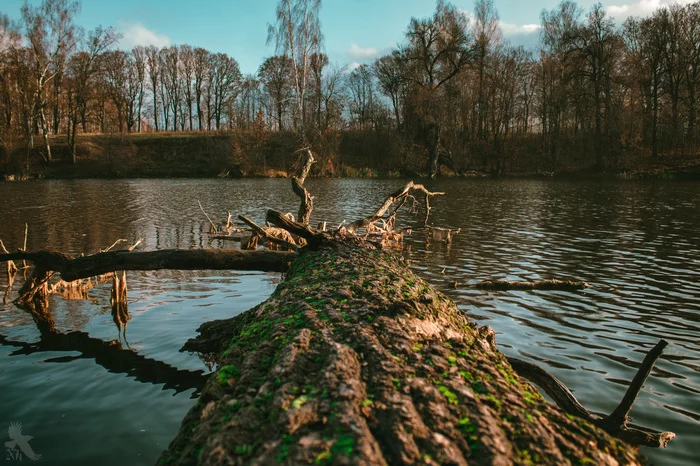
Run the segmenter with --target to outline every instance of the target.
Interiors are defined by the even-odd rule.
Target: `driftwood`
[[[572,291],[581,290],[590,287],[586,282],[553,279],[534,282],[515,281],[503,280],[493,280],[485,281],[472,285],[473,288],[484,290],[500,291],[517,290],[553,290]]]

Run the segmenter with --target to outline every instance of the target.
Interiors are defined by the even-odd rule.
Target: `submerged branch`
[[[520,290],[553,290],[572,291],[584,289],[590,287],[587,282],[551,279],[534,282],[515,281],[505,280],[493,280],[485,281],[472,285],[476,289],[497,291]]]
[[[610,434],[632,444],[660,448],[665,448],[671,440],[675,439],[675,434],[671,432],[662,432],[628,423],[628,414],[653,366],[668,343],[661,339],[648,353],[619,405],[609,416],[603,417],[589,411],[580,403],[566,386],[554,376],[536,364],[511,357],[507,358],[514,370],[520,375],[543,389],[563,411],[595,424]]]

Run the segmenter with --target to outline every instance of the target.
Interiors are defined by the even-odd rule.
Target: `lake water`
[[[594,411],[609,412],[617,405],[643,356],[661,337],[670,342],[631,412],[637,424],[678,433],[668,450],[643,450],[656,464],[698,465],[697,446],[700,432],[700,183],[521,180],[446,180],[429,181],[429,189],[448,193],[433,202],[432,224],[462,229],[451,246],[428,244],[419,232],[409,237],[407,255],[417,273],[447,294],[476,322],[493,326],[502,352],[540,363],[567,384],[585,406]],[[30,315],[8,303],[0,306],[0,441],[7,441],[9,423],[20,422],[34,449],[47,464],[153,464],[174,436],[211,368],[196,355],[177,351],[203,321],[233,316],[266,299],[279,281],[279,274],[208,271],[128,272],[130,323],[121,343],[110,310],[110,283],[91,289],[89,300],[69,301],[55,295],[50,299],[55,328],[38,327]],[[198,199],[211,217],[223,222],[228,211],[245,214],[262,223],[267,208],[296,212],[298,204],[287,180],[95,180],[0,183],[0,237],[10,250],[22,246],[25,221],[29,228],[28,250],[52,248],[75,254],[92,253],[123,237],[131,242],[145,237],[142,249],[228,247],[237,245],[207,238],[208,223],[197,204]],[[312,223],[325,219],[334,224],[369,214],[402,180],[311,180],[307,186],[317,196]],[[582,280],[593,286],[584,292],[480,292],[466,285],[493,278],[532,280],[551,278]],[[399,219],[405,226],[422,220],[406,214]],[[0,274],[0,298],[7,284],[3,265]]]

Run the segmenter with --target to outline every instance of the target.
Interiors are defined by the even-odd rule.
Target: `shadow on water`
[[[61,363],[73,361],[77,359],[91,359],[108,371],[114,373],[121,373],[133,378],[138,382],[164,386],[163,390],[171,389],[178,393],[193,389],[192,398],[197,398],[208,377],[203,371],[181,370],[158,360],[147,358],[128,348],[125,324],[130,319],[125,303],[113,303],[113,317],[120,333],[120,340],[106,341],[89,336],[86,332],[72,331],[65,333],[58,331],[47,299],[36,299],[30,302],[20,304],[16,306],[30,314],[40,333],[39,341],[32,343],[11,340],[0,333],[0,344],[20,348],[10,353],[10,356],[25,355],[44,352],[80,352],[79,356],[66,356],[47,359],[45,362]]]

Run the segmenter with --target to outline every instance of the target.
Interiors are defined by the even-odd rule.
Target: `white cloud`
[[[638,0],[637,2],[633,3],[618,5],[610,5],[605,8],[607,13],[612,17],[619,19],[624,19],[630,16],[647,16],[651,14],[659,8],[668,6],[673,3],[678,3],[682,5],[693,3],[693,0]]]
[[[504,36],[511,36],[523,34],[530,34],[535,33],[542,27],[538,24],[528,24],[520,25],[508,23],[503,21],[499,21]]]
[[[348,72],[352,71],[360,67],[361,65],[359,62],[355,61],[354,61],[348,65],[347,64],[347,68]]]
[[[121,47],[128,50],[138,45],[145,46],[153,45],[160,48],[169,46],[171,44],[171,40],[167,35],[161,34],[149,29],[141,23],[128,23],[120,22],[119,31],[124,35],[120,43]]]
[[[361,60],[365,60],[374,58],[378,56],[378,49],[371,47],[363,48],[358,46],[357,44],[353,43],[347,53],[349,56],[357,61]]]

